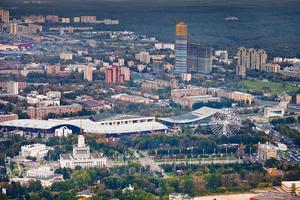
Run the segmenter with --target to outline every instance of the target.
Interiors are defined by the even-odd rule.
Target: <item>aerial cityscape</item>
[[[239,0],[190,0],[155,0],[151,2],[132,0],[1,0],[0,5],[0,199],[9,200],[211,200],[300,200],[300,0],[250,0],[246,2]]]

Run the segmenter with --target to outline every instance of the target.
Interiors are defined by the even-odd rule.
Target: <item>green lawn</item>
[[[242,84],[245,88],[246,90],[253,91],[263,91],[267,92],[268,91],[272,93],[273,94],[279,94],[285,92],[291,95],[294,95],[299,89],[299,88],[290,83],[281,83],[265,81],[252,81],[246,80],[248,81],[243,81]]]

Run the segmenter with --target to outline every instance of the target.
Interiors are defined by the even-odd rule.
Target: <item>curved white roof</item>
[[[77,127],[82,128],[83,132],[91,133],[106,134],[120,134],[138,132],[155,131],[160,130],[164,130],[168,129],[166,126],[158,122],[152,121],[154,122],[147,122],[133,123],[114,125],[103,125],[99,122],[95,122],[88,119],[84,119],[82,120],[78,119],[74,120],[45,120],[23,119],[8,121],[0,123],[0,126],[13,127],[23,128],[42,129],[46,130],[58,126],[68,125],[72,125]]]
[[[218,112],[222,111],[221,110],[208,107],[205,107],[205,106],[191,112],[175,116],[172,117],[160,118],[159,119],[166,122],[173,123],[190,123],[202,120],[203,119],[207,118]]]

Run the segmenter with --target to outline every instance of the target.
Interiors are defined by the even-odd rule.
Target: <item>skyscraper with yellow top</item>
[[[175,74],[180,74],[187,73],[187,46],[188,41],[187,30],[187,26],[185,23],[181,22],[180,22],[176,24],[175,47],[175,71],[174,69]]]

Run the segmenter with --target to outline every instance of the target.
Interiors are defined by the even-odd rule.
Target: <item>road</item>
[[[286,145],[287,145],[288,149],[288,156],[285,158],[282,159],[284,160],[291,163],[298,164],[299,166],[300,162],[300,147],[294,143],[291,139],[285,136],[279,132],[275,130],[273,125],[268,125],[263,127],[269,130],[269,134],[271,137],[275,137],[278,141]]]
[[[167,176],[163,170],[159,165],[158,163],[153,160],[153,158],[148,155],[147,152],[144,152],[140,151],[143,155],[144,156],[139,158],[139,162],[140,162],[142,166],[147,167],[145,166],[149,166],[151,171],[155,172],[159,172],[162,173],[163,177],[166,178]]]

